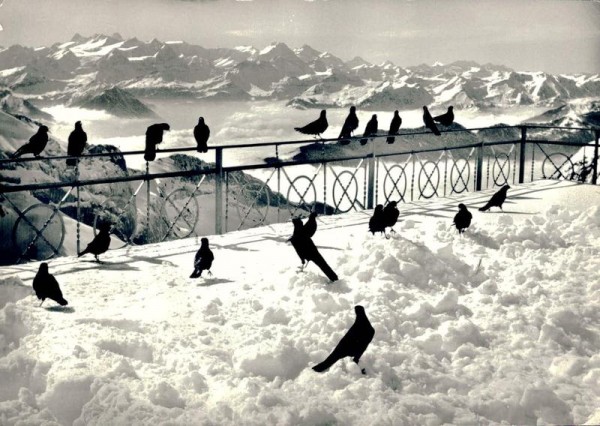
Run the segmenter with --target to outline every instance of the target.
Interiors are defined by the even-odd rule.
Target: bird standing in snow
[[[391,232],[395,233],[393,227],[397,222],[399,215],[399,211],[397,207],[397,201],[390,201],[383,210],[383,222],[385,227],[391,227]]]
[[[444,114],[434,117],[433,120],[438,122],[445,126],[449,126],[453,123],[454,119],[453,106],[449,106],[447,112]]]
[[[361,357],[374,337],[375,331],[367,317],[363,306],[357,305],[355,307],[356,318],[354,323],[348,331],[342,338],[333,351],[325,360],[316,366],[312,367],[315,372],[322,372],[329,368],[339,360],[345,357],[350,356],[357,365]],[[366,375],[364,367],[361,372]]]
[[[382,232],[380,233],[385,234],[385,220],[383,212],[384,208],[382,204],[378,204],[375,208],[372,216],[369,221],[369,230],[373,235],[377,232]]]
[[[455,216],[453,222],[460,234],[461,234],[471,225],[472,215],[464,204],[461,203],[458,205],[459,211]]]
[[[378,126],[377,115],[373,113],[371,120],[367,123],[363,137],[366,137],[377,134]],[[368,141],[368,139],[361,139],[360,142],[361,145],[366,145]]]
[[[99,232],[91,242],[87,246],[85,250],[78,255],[78,258],[88,253],[93,254],[97,262],[100,262],[98,256],[106,252],[109,248],[111,239],[110,234],[111,224],[104,221],[99,227]]]
[[[338,139],[348,138],[352,137],[353,132],[357,129],[359,124],[359,120],[356,114],[356,110],[355,106],[351,106],[349,113],[343,125]],[[350,143],[350,141],[346,139],[340,141],[340,145],[346,145]]]
[[[486,211],[493,207],[499,207],[502,211],[502,206],[505,201],[507,197],[507,192],[510,188],[509,184],[505,185],[493,195],[489,201],[483,207],[479,208],[479,211]]]
[[[208,152],[207,146],[207,142],[209,138],[210,134],[210,129],[205,123],[203,117],[199,117],[198,124],[194,128],[194,137],[197,143],[197,151],[203,153]]]
[[[307,237],[312,238],[316,232],[317,228],[316,216],[318,215],[315,211],[311,212],[307,221],[304,225],[303,227],[304,233]]]
[[[213,275],[210,271],[214,258],[214,254],[209,247],[209,242],[207,238],[201,238],[201,245],[195,256],[194,263],[194,270],[190,277],[191,278],[197,278],[201,276],[203,270],[207,270],[209,275]]]
[[[326,111],[322,110],[318,119],[310,123],[303,127],[295,127],[294,129],[299,132],[304,134],[317,136],[321,137],[320,135],[328,128],[328,124],[326,116]]]
[[[54,276],[49,273],[48,267],[48,263],[41,263],[37,273],[33,281],[33,288],[38,299],[42,300],[40,307],[47,298],[55,301],[63,307],[69,303],[64,299],[58,283]]]
[[[306,235],[302,221],[299,217],[292,220],[294,227],[293,234],[289,241],[291,242],[302,263],[302,270],[306,267],[311,260],[325,273],[325,275],[333,282],[338,280],[338,276],[327,263],[319,252],[316,246],[310,237]]]
[[[31,153],[36,157],[40,157],[39,156],[46,146],[49,139],[48,136],[48,132],[49,130],[47,126],[43,125],[38,128],[38,130],[29,140],[29,142],[19,148],[12,156],[13,158],[17,158],[24,154]]]
[[[395,135],[398,131],[402,123],[402,119],[399,115],[399,111],[395,109],[394,114],[394,115],[390,124],[390,129],[389,127],[388,135]],[[387,141],[388,144],[393,144],[395,141],[395,137],[388,137],[386,141]]]
[[[81,156],[85,147],[87,140],[87,133],[83,130],[81,121],[76,121],[74,130],[70,134],[68,138],[68,142],[67,153],[70,156]],[[75,166],[77,163],[77,159],[67,159],[66,162],[67,166]]]
[[[163,132],[171,130],[169,124],[165,123],[158,123],[152,125],[148,127],[146,133],[145,146],[145,150],[144,159],[147,161],[153,161],[156,157],[157,145],[162,142],[163,138]]]
[[[423,106],[423,119],[425,127],[430,129],[435,135],[440,136],[441,134],[436,125],[433,119],[426,106]]]

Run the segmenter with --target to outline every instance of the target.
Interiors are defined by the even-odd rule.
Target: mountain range
[[[124,91],[119,98],[130,96],[137,98],[185,98],[231,100],[271,99],[288,101],[288,105],[299,108],[315,108],[356,106],[364,110],[412,109],[426,105],[485,108],[530,105],[558,107],[573,99],[600,98],[600,74],[554,75],[543,72],[518,72],[501,65],[481,64],[469,61],[459,61],[448,64],[421,65],[404,68],[387,61],[381,64],[372,64],[358,57],[345,61],[327,52],[321,52],[307,45],[293,49],[282,43],[274,43],[260,50],[250,46],[231,48],[206,48],[180,41],[141,41],[136,38],[125,39],[118,34],[86,37],[77,34],[70,41],[46,47],[33,48],[16,45],[0,49],[0,87],[9,90],[20,98],[78,105],[102,95],[116,87]],[[119,110],[112,111],[111,101],[102,98],[94,104],[118,115]]]

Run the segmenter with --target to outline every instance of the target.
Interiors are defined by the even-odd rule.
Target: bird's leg
[[[100,261],[97,255],[94,255],[96,262],[100,263]]]
[[[41,307],[45,300],[46,299],[42,299],[42,301],[39,306],[40,307]]]
[[[390,239],[391,237],[391,235],[386,234],[384,230],[384,235],[386,239]]]
[[[213,276],[212,272],[209,270],[207,271],[208,275]]]

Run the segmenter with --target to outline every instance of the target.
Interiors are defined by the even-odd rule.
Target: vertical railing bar
[[[527,133],[527,127],[522,125],[521,129],[520,153],[519,162],[519,183],[524,183],[525,169],[525,157],[526,153]]]
[[[326,210],[327,202],[327,178],[326,180],[327,174],[327,163],[322,163],[323,169],[323,178],[324,182],[323,187],[323,210],[322,214],[325,215],[327,214],[327,208]]]
[[[76,237],[76,246],[77,254],[81,253],[80,244],[80,220],[81,222],[80,214],[80,187],[81,186],[77,185],[76,190],[77,201],[76,216],[77,220]],[[79,158],[77,158],[76,161],[75,171],[76,177],[76,183],[80,182],[79,181]]]
[[[149,161],[146,161],[146,194],[147,198],[146,225],[146,242],[150,242],[150,203],[151,205],[150,196],[150,180],[148,176],[149,174]]]
[[[216,174],[215,179],[215,233],[219,235],[223,233],[222,225],[223,213],[223,148],[220,147],[215,149]]]
[[[595,133],[594,151],[593,168],[592,184],[596,185],[597,183],[598,171],[598,163],[599,149],[600,129],[596,129],[594,133]]]
[[[226,193],[225,196],[226,197],[225,204],[225,220],[224,227],[225,225],[224,233],[228,232],[229,204],[229,177],[230,173],[226,173],[225,176]]]

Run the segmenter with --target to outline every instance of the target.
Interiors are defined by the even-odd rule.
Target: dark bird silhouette
[[[203,117],[199,117],[198,124],[194,128],[194,137],[197,143],[197,151],[204,153],[208,151],[207,146],[207,142],[209,138],[210,134],[210,129],[205,123]]]
[[[303,127],[295,127],[294,129],[299,132],[304,134],[311,135],[319,136],[328,128],[328,124],[326,116],[326,111],[322,110],[318,119],[310,123]]]
[[[91,242],[87,246],[85,250],[78,255],[78,258],[88,253],[94,254],[96,261],[100,262],[98,256],[106,252],[109,248],[111,239],[110,236],[110,232],[111,224],[104,221],[99,227],[99,232]]]
[[[402,119],[399,115],[399,113],[397,109],[394,113],[393,119],[392,119],[388,133],[389,135],[393,135],[397,133],[402,123]],[[388,137],[387,139],[387,143],[392,145],[395,141],[395,137]]]
[[[444,114],[434,117],[433,120],[438,122],[445,126],[449,126],[453,123],[454,119],[453,106],[449,106],[447,112]]]
[[[374,337],[375,331],[367,317],[363,306],[355,306],[356,319],[354,323],[348,331],[342,338],[333,351],[325,360],[316,366],[312,367],[315,372],[322,372],[329,368],[339,360],[345,357],[352,357],[353,361],[358,364],[361,357]],[[363,374],[366,374],[365,368],[361,369]]]
[[[319,215],[315,211],[311,212],[307,221],[303,226],[304,233],[307,237],[312,238],[316,232],[317,228],[316,216]]]
[[[348,138],[352,137],[353,132],[357,129],[359,124],[359,120],[356,114],[356,110],[355,106],[351,106],[350,111],[343,125],[338,139]],[[350,140],[345,139],[340,141],[340,145],[346,145],[350,143]]]
[[[375,207],[372,217],[371,216],[369,223],[369,230],[373,235],[377,232],[385,233],[385,226],[384,209],[383,205],[379,204]]]
[[[207,238],[201,238],[201,245],[195,256],[194,263],[194,270],[190,277],[191,278],[197,278],[201,276],[203,270],[207,270],[210,275],[213,275],[210,271],[214,258],[213,254],[209,247],[209,242]]]
[[[162,142],[163,138],[163,132],[171,130],[169,124],[165,123],[158,123],[152,125],[147,128],[146,134],[145,145],[146,143],[145,150],[144,159],[147,161],[153,161],[156,157],[157,145]]]
[[[486,211],[493,207],[499,207],[502,211],[502,206],[505,201],[507,197],[507,192],[510,187],[509,185],[504,185],[501,189],[496,192],[487,203],[483,207],[479,208],[479,211]]]
[[[40,307],[47,298],[55,301],[63,307],[69,303],[64,299],[58,283],[54,276],[48,272],[48,263],[41,263],[37,273],[33,281],[33,288],[38,299],[42,300]]]
[[[6,214],[2,206],[0,204],[0,217],[4,217]]]
[[[12,158],[17,158],[25,154],[30,153],[36,157],[40,157],[39,156],[46,146],[49,139],[48,136],[48,132],[49,130],[47,126],[43,125],[38,128],[38,130],[29,140],[29,142],[22,146],[13,154]]]
[[[397,201],[390,201],[383,210],[383,222],[385,227],[390,227],[392,232],[394,232],[393,227],[397,222],[399,215],[399,211],[397,207]]]
[[[436,125],[433,119],[426,106],[423,106],[423,119],[425,127],[430,129],[435,135],[440,136],[441,134]]]
[[[289,241],[291,242],[302,263],[302,270],[306,267],[310,261],[314,262],[332,282],[337,281],[338,277],[336,273],[330,267],[319,252],[316,246],[310,237],[306,235],[302,221],[299,217],[292,220],[294,227],[293,234]]]
[[[85,147],[87,140],[87,136],[86,132],[82,128],[81,121],[76,121],[74,130],[70,134],[68,138],[68,143],[67,154],[70,156],[81,156]],[[67,166],[75,166],[77,163],[77,159],[66,159]]]
[[[377,115],[373,113],[371,120],[367,123],[363,137],[367,137],[376,134],[378,129]],[[368,141],[368,139],[361,139],[360,142],[361,145],[366,145]]]
[[[460,234],[461,234],[470,226],[472,219],[472,215],[464,204],[461,203],[458,205],[459,211],[455,216],[453,222]]]

